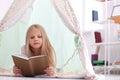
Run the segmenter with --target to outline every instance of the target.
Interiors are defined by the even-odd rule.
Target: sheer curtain
[[[0,25],[0,31],[6,30],[7,29],[14,25],[23,15],[27,10],[27,9],[31,7],[34,1],[35,0],[14,0],[11,6],[10,7],[10,8],[3,19],[1,20]]]
[[[74,11],[71,5],[70,6],[70,2],[67,0],[51,0],[56,10],[63,22],[69,30],[78,36],[79,36],[78,43],[78,45],[76,49],[75,48],[75,53],[78,53],[83,66],[85,69],[87,73],[85,73],[89,76],[90,75],[95,75],[91,62],[90,57],[89,59],[88,51],[86,45],[86,43],[83,36],[81,30],[80,32],[81,29],[79,28],[81,28],[79,24],[75,14],[74,15]]]

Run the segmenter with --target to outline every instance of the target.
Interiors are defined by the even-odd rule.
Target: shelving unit
[[[113,71],[118,71],[119,75],[120,73],[120,64],[116,64],[117,60],[117,57],[118,57],[119,58],[120,56],[117,56],[116,57],[115,59],[112,59],[113,56],[111,54],[117,55],[115,53],[117,52],[115,50],[111,51],[113,48],[114,47],[119,46],[120,48],[120,41],[117,40],[117,34],[113,35],[115,34],[111,32],[115,31],[114,30],[115,27],[116,28],[118,27],[114,26],[113,25],[113,24],[117,24],[112,20],[109,20],[110,16],[111,18],[110,14],[107,14],[105,17],[104,15],[105,19],[92,22],[95,24],[99,24],[103,25],[104,29],[103,27],[104,34],[103,39],[104,37],[104,41],[100,43],[95,43],[90,45],[95,46],[99,46],[104,47],[104,57],[105,63],[103,66],[94,66],[95,72],[97,72],[98,70],[99,73],[106,74],[108,75],[112,73],[117,73]],[[103,14],[111,12],[112,11],[109,11],[109,6],[111,6],[110,2],[106,0],[105,1],[101,3],[105,4],[104,7],[107,8],[108,8],[107,11],[104,11],[105,9],[103,10],[104,12]],[[115,38],[116,37],[115,41],[114,39],[113,41],[111,36],[116,36],[112,38]],[[113,7],[114,5],[114,0],[109,0],[112,1],[113,6],[112,4]],[[117,30],[117,29],[115,30],[116,32]],[[114,52],[114,53],[111,52],[115,51]],[[101,54],[99,55],[103,55],[103,54]],[[114,28],[110,28],[113,27],[114,27]],[[119,61],[120,63],[120,58]],[[113,31],[111,30],[113,29]]]

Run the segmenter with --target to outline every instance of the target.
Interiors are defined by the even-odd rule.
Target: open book
[[[48,68],[48,63],[46,57],[46,55],[44,55],[29,57],[29,58],[24,55],[16,54],[14,55],[12,55],[13,60],[15,65],[19,68],[21,69],[22,73],[23,76],[27,76],[28,77],[42,74],[45,74],[44,70],[47,66]]]

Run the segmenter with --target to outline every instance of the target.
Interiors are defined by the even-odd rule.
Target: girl
[[[27,32],[26,37],[26,43],[24,47],[22,49],[22,53],[29,57],[31,56],[35,56],[44,54],[44,52],[47,56],[47,58],[49,65],[49,67],[48,67],[44,70],[46,74],[49,74],[47,75],[51,76],[55,75],[55,53],[54,49],[51,44],[49,40],[45,31],[42,26],[37,24],[34,24],[30,26]],[[13,72],[16,74],[20,74],[22,73],[20,69],[18,67],[14,66],[13,68]]]

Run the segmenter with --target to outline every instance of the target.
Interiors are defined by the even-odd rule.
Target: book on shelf
[[[95,33],[94,31],[95,39],[95,43],[101,43],[102,42],[101,33],[96,31]]]
[[[95,33],[94,31],[95,37],[95,43],[101,43],[102,42],[101,33],[96,31]],[[96,49],[95,53],[98,54],[100,50],[100,45],[96,47]]]
[[[31,77],[36,75],[45,74],[44,69],[48,67],[48,64],[46,56],[47,57],[46,55],[42,55],[30,57],[24,56],[26,55],[15,54],[13,55],[12,56],[13,60],[15,65],[16,66],[21,69],[22,73],[22,75],[27,77]]]
[[[98,21],[98,11],[92,10],[92,21]]]

